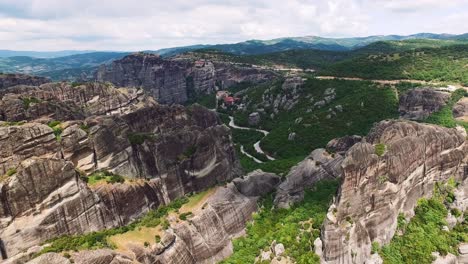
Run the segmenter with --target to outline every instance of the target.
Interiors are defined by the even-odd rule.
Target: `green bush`
[[[23,101],[23,105],[26,110],[29,109],[30,105],[33,103],[38,103],[41,101],[37,98],[33,97],[26,97],[28,98],[23,98],[22,101]]]
[[[434,259],[431,254],[433,252],[440,252],[442,256],[448,253],[457,254],[457,249],[459,243],[468,241],[468,219],[457,225],[449,232],[442,230],[443,226],[447,225],[445,218],[448,212],[441,199],[435,197],[430,199],[421,199],[415,209],[415,215],[408,224],[400,223],[400,216],[399,219],[399,226],[404,225],[404,234],[400,236],[394,236],[390,244],[385,246],[381,249],[380,253],[385,263],[393,264],[394,263],[402,263],[427,264],[432,263]]]
[[[371,248],[371,254],[378,253],[380,249],[380,246],[378,242],[374,241],[373,243],[372,241]]]
[[[191,158],[195,153],[197,149],[198,148],[194,145],[192,145],[185,149],[184,152],[177,157],[179,161],[180,161]]]
[[[184,221],[188,219],[186,218],[189,217],[193,215],[193,213],[191,212],[185,212],[187,213],[183,213],[179,215],[179,219]]]
[[[378,143],[380,144],[376,144],[374,148],[375,148],[375,154],[379,156],[381,156],[385,153],[386,147],[386,145],[384,144]]]
[[[337,182],[331,181],[323,181],[317,183],[314,188],[305,192],[304,202],[294,205],[289,209],[273,209],[273,195],[269,195],[261,201],[260,206],[261,210],[253,215],[253,222],[247,223],[246,236],[241,237],[233,240],[234,252],[230,257],[221,262],[233,264],[244,263],[254,263],[261,250],[269,247],[274,240],[284,245],[286,250],[285,254],[293,259],[297,263],[302,264],[315,263],[319,263],[319,258],[313,251],[313,242],[320,234],[320,227],[326,215],[329,203],[336,191],[338,186]],[[312,231],[302,229],[302,221],[312,222]]]
[[[156,243],[160,243],[161,241],[161,237],[158,235],[155,236],[155,241]]]
[[[6,174],[7,176],[11,176],[17,173],[17,172],[16,168],[11,168],[7,170]]]
[[[139,145],[143,144],[146,140],[154,141],[156,138],[154,134],[152,133],[141,133],[131,132],[127,135],[129,142],[133,145]]]
[[[466,127],[466,123],[457,121],[455,119],[453,116],[452,110],[455,104],[462,98],[467,95],[465,89],[458,89],[453,92],[449,101],[443,108],[436,112],[431,114],[428,118],[423,121],[425,122],[435,124],[442,126],[451,128],[456,127],[457,124],[460,124]]]

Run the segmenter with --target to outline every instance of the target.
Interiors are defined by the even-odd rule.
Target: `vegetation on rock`
[[[270,195],[262,200],[260,206],[260,211],[253,216],[254,220],[247,225],[246,236],[234,240],[234,253],[227,259],[220,263],[228,264],[254,263],[256,257],[260,255],[260,251],[269,247],[274,240],[278,243],[282,243],[286,249],[285,254],[295,260],[297,264],[320,263],[319,258],[314,252],[313,247],[314,240],[320,235],[320,227],[326,215],[329,204],[338,187],[338,183],[334,181],[323,181],[318,183],[313,189],[306,190],[304,200],[289,209],[273,209],[273,195]]]

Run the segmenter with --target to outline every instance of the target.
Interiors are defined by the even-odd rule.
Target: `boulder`
[[[341,176],[341,165],[343,158],[341,155],[337,154],[333,156],[323,149],[316,149],[304,160],[292,168],[286,177],[286,180],[284,181],[278,186],[276,196],[274,201],[276,206],[283,208],[288,208],[293,204],[302,200],[304,196],[304,188],[311,188],[317,181],[325,179],[334,179]]]
[[[254,112],[250,114],[249,115],[248,120],[248,124],[252,126],[256,126],[260,122],[261,118],[260,114],[258,112]]]
[[[468,97],[464,97],[461,99],[454,105],[453,110],[453,115],[457,120],[461,121],[468,122]]]
[[[422,120],[428,117],[430,114],[439,110],[447,103],[450,98],[450,93],[437,91],[431,88],[417,88],[409,91],[400,96],[399,103],[399,108],[400,116],[405,119],[416,120]]]
[[[333,139],[327,143],[326,149],[332,152],[337,152],[335,153],[343,154],[347,151],[355,144],[361,141],[362,137],[360,136],[355,135],[351,136],[346,136],[339,138],[338,138]]]
[[[241,178],[237,178],[233,180],[234,184],[239,191],[241,193],[246,196],[260,196],[264,194],[268,193],[274,190],[275,188],[281,181],[280,177],[272,173],[267,173],[260,170],[256,170]]]

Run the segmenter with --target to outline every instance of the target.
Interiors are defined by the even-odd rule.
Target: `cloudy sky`
[[[232,43],[252,39],[269,39],[278,37],[315,35],[330,37],[342,37],[393,34],[409,34],[421,32],[446,33],[460,34],[468,32],[468,0],[49,0],[48,0],[0,0],[0,49],[29,50],[39,50],[43,51],[79,49],[132,51],[198,44]]]

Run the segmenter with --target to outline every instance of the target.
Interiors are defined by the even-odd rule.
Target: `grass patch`
[[[139,227],[132,230],[124,233],[111,236],[106,239],[107,243],[111,245],[115,248],[119,250],[128,250],[127,246],[129,243],[144,246],[146,242],[150,245],[152,244],[159,243],[163,231],[161,227]],[[159,237],[159,241],[157,241],[156,237]]]
[[[220,263],[254,263],[261,250],[270,246],[273,240],[283,244],[286,250],[285,254],[294,259],[298,264],[309,263],[319,263],[319,257],[313,252],[313,242],[320,234],[320,227],[326,215],[329,203],[337,190],[338,184],[336,181],[322,181],[317,183],[313,189],[306,190],[304,200],[289,209],[273,209],[273,194],[269,195],[261,201],[261,210],[253,216],[254,221],[248,224],[246,230],[246,236],[233,240],[234,253],[227,259]]]

